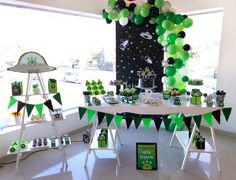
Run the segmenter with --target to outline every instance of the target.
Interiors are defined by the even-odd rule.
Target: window
[[[192,46],[192,52],[190,60],[188,62],[187,71],[188,69],[188,74],[191,79],[202,79],[204,84],[203,83],[202,92],[207,93],[212,93],[216,91],[217,75],[217,68],[218,64],[221,36],[222,25],[223,13],[222,11],[216,11],[212,12],[189,15],[193,20],[194,23],[192,27],[186,30],[186,36],[185,40]]]
[[[115,79],[115,24],[108,25],[100,18],[90,17],[45,11],[26,8],[22,8],[7,6],[0,6],[0,20],[1,24],[0,33],[0,81],[1,87],[0,100],[0,121],[3,126],[7,126],[9,117],[9,111],[7,111],[8,102],[11,95],[11,82],[16,81],[22,81],[24,91],[26,87],[27,74],[16,73],[5,70],[9,67],[13,66],[17,63],[20,56],[24,53],[30,51],[35,51],[43,55],[49,65],[56,67],[56,71],[42,74],[46,85],[49,78],[57,78],[58,88],[63,100],[63,108],[67,108],[77,106],[79,102],[84,101],[81,98],[84,88],[85,80],[96,80],[100,79],[104,82],[105,88],[109,81]],[[35,78],[33,83],[37,83],[37,78]]]

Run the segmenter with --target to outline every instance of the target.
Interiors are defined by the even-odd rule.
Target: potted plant
[[[121,100],[124,102],[131,103],[129,104],[134,104],[136,100],[138,100],[139,97],[138,94],[137,90],[134,88],[125,88],[125,89],[120,91]]]

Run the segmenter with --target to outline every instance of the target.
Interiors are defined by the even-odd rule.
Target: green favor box
[[[22,95],[23,93],[22,81],[14,81],[16,82],[12,82],[11,85],[12,92],[12,96]]]
[[[49,93],[57,93],[57,80],[55,79],[48,79],[48,89]]]

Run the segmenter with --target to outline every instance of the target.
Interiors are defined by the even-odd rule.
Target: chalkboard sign
[[[157,162],[157,143],[136,143],[136,169],[143,170],[156,170],[158,169]]]

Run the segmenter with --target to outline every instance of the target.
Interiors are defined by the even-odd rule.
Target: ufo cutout
[[[25,73],[36,73],[47,72],[51,71],[56,70],[56,68],[48,65],[46,62],[46,61],[43,56],[36,52],[27,52],[20,56],[20,57],[18,61],[18,64],[14,66],[7,69],[7,70],[16,72]]]
[[[148,32],[144,32],[140,33],[140,36],[146,39],[151,40],[152,39],[152,35]]]

